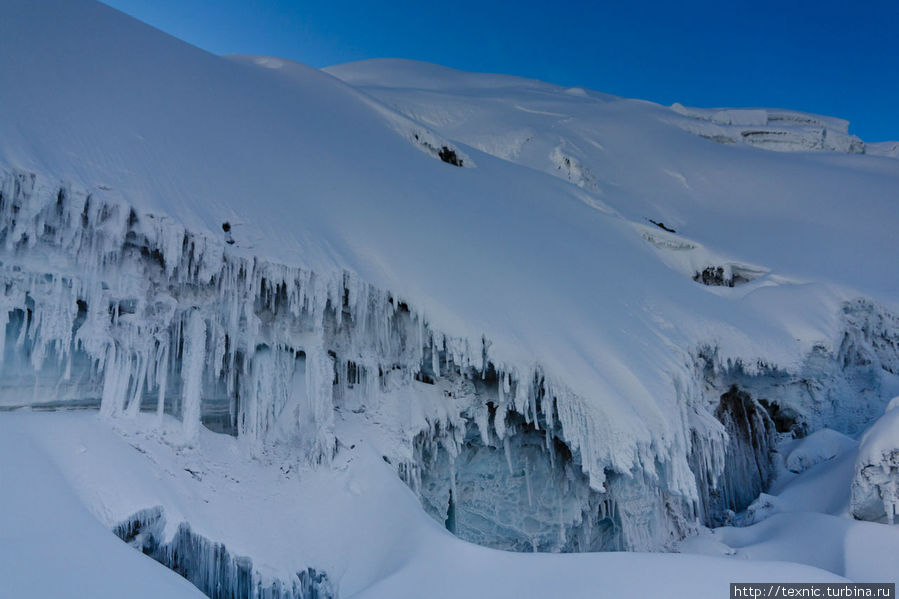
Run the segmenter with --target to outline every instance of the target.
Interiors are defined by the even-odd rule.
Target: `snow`
[[[851,439],[838,439],[833,432],[826,433],[826,429],[797,443],[793,441],[781,444],[780,451],[789,459],[797,450],[806,455],[821,455],[820,448],[842,446],[835,455],[820,462],[799,474],[786,470],[781,471],[769,494],[762,494],[733,525],[714,529],[684,540],[679,547],[681,552],[725,556],[735,561],[750,560],[786,560],[821,568],[856,581],[885,582],[899,582],[899,570],[896,559],[899,554],[899,529],[882,524],[854,520],[850,510],[850,487],[855,494],[853,479],[856,475],[856,461],[861,452]]]
[[[779,562],[737,561],[714,557],[669,554],[591,553],[562,555],[526,554],[492,550],[458,540],[417,509],[418,500],[364,441],[336,456],[334,469],[294,469],[273,454],[261,459],[248,459],[236,439],[200,429],[196,447],[186,449],[180,442],[180,423],[167,416],[163,432],[148,433],[139,421],[155,417],[147,414],[114,430],[93,414],[84,412],[0,413],[0,441],[5,451],[23,451],[23,459],[4,462],[4,481],[34,483],[9,487],[18,495],[41,498],[38,502],[11,503],[22,523],[11,529],[27,534],[20,545],[2,544],[9,553],[28,547],[42,557],[48,548],[30,534],[35,525],[68,542],[68,555],[91,555],[94,563],[104,563],[107,556],[117,555],[161,572],[159,583],[179,579],[104,531],[148,508],[162,507],[166,521],[165,539],[175,536],[178,522],[190,521],[192,530],[226,546],[233,554],[253,556],[253,566],[260,580],[289,576],[310,565],[327,571],[342,597],[419,597],[423,588],[432,597],[489,596],[500,598],[553,594],[572,598],[665,592],[677,596],[718,597],[735,581],[841,581],[840,577],[812,567]],[[16,574],[23,584],[41,582],[45,562],[36,560]],[[119,587],[92,596],[115,596],[126,584],[114,568],[96,579]],[[72,561],[71,579],[80,586],[79,561]],[[82,534],[85,520],[100,534]],[[99,522],[92,520],[78,500],[88,504]],[[83,513],[82,519],[69,517],[74,510]],[[5,525],[14,512],[4,509]]]
[[[11,597],[44,597],[65,598],[122,596],[123,591],[133,598],[204,598],[196,588],[173,572],[139,554],[117,539],[91,515],[75,494],[63,475],[35,441],[18,426],[11,426],[10,417],[4,414],[1,422],[0,451],[6,457],[0,464],[0,486],[3,490],[0,514],[0,578],[3,582],[3,595]]]
[[[888,404],[885,413],[862,435],[855,467],[856,471],[852,486],[852,514],[861,519],[870,520],[885,519],[886,523],[893,524],[899,514],[899,396]]]
[[[833,458],[848,449],[856,447],[857,443],[850,437],[825,427],[798,441],[786,457],[786,466],[791,472],[800,473],[822,462]]]
[[[861,431],[899,389],[899,282],[889,262],[898,220],[899,163],[886,145],[861,155],[845,121],[782,110],[673,108],[514,77],[467,73],[411,61],[380,60],[318,70],[274,57],[214,57],[90,0],[5,0],[0,8],[0,318],[0,406],[4,410],[90,408],[103,419],[9,415],[48,450],[85,504],[110,529],[162,505],[166,544],[189,526],[188,542],[252,560],[262,581],[293,580],[309,567],[339,581],[341,593],[390,593],[434,572],[447,553],[457,556],[470,584],[495,585],[507,563],[521,573],[520,589],[552,584],[549,569],[583,568],[585,577],[610,577],[623,557],[536,558],[496,552],[455,541],[443,528],[493,548],[552,551],[609,549],[660,550],[743,507],[769,484],[774,433],[832,430],[851,435]],[[820,435],[796,447],[799,470],[848,447]],[[748,130],[790,136],[789,153],[765,152]],[[83,464],[65,447],[70,430],[98,447]],[[745,395],[739,411],[752,425],[719,408],[732,387]],[[659,568],[708,570],[706,562],[659,556]],[[723,146],[701,138],[713,134],[746,141]],[[834,556],[808,562],[834,567]]]
[[[833,151],[849,153],[866,153],[868,147],[856,136],[848,134],[849,122],[841,119],[792,111],[763,109],[709,109],[687,108],[676,102],[670,109],[676,113],[692,119],[677,122],[683,129],[710,140],[726,144],[737,144],[744,143],[769,150],[782,151]],[[885,154],[877,146],[874,153]]]

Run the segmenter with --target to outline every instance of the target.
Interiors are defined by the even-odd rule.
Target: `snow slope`
[[[575,88],[564,88],[533,80],[483,74],[464,73],[433,65],[393,59],[365,61],[330,67],[325,70],[451,138],[491,154],[576,183],[596,201],[636,222],[660,221],[697,243],[792,279],[841,281],[861,291],[878,292],[894,298],[898,282],[869,257],[886,252],[895,219],[896,160],[831,152],[771,153],[744,146],[722,146],[683,131],[684,123],[694,120],[666,107]],[[846,129],[846,121],[786,111],[689,109],[699,114],[759,113],[810,119],[836,129]],[[839,241],[848,236],[861,244],[849,249]]]
[[[116,597],[127,591],[128,597],[197,599],[204,596],[190,583],[158,564],[145,558],[118,540],[92,516],[74,493],[61,472],[30,435],[4,415],[0,437],[0,450],[5,457],[0,464],[0,486],[3,490],[0,514],[0,576],[3,596],[11,597]]]

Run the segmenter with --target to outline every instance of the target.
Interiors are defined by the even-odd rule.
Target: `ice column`
[[[194,440],[198,434],[200,422],[200,409],[202,380],[206,349],[206,323],[204,318],[197,309],[190,313],[184,332],[184,347],[182,373],[183,391],[183,405],[182,420],[185,439],[189,441]]]

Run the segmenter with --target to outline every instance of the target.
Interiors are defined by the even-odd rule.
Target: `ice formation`
[[[865,153],[866,149],[865,143],[857,137],[848,133],[849,122],[839,119],[790,111],[758,109],[709,109],[687,108],[676,102],[671,108],[675,112],[694,120],[677,122],[681,127],[704,138],[724,144],[735,144],[742,143],[774,151],[834,151],[854,154]]]
[[[426,321],[397,298],[357,281],[348,272],[336,280],[323,280],[313,273],[231,256],[221,244],[191,233],[168,220],[102,201],[69,188],[46,190],[29,174],[14,172],[7,175],[0,196],[0,240],[6,249],[4,307],[7,316],[3,369],[17,374],[2,390],[4,408],[96,407],[107,418],[134,418],[140,410],[176,415],[183,423],[183,443],[191,444],[199,425],[238,436],[256,453],[273,444],[289,444],[306,464],[328,462],[335,451],[334,409],[376,409],[379,396],[421,380],[449,387],[437,414],[425,416],[424,430],[410,430],[406,460],[396,466],[427,503],[443,502],[431,511],[443,520],[455,509],[459,535],[503,548],[554,550],[656,547],[657,539],[648,531],[671,516],[684,519],[665,502],[694,500],[691,489],[653,490],[659,475],[641,473],[636,479],[592,466],[581,454],[592,446],[578,399],[554,388],[538,371],[524,378],[513,372],[497,372],[484,346],[475,354],[465,342],[431,330]],[[517,509],[507,511],[497,502],[505,483],[483,488],[470,466],[480,451],[484,469],[528,481],[508,498]],[[534,521],[530,529],[508,522],[512,534],[501,534],[503,510],[509,518]],[[468,518],[486,504],[497,521],[470,522]],[[50,257],[54,271],[34,270],[33,254]],[[646,498],[648,505],[615,506],[617,497]],[[459,484],[455,501],[446,497]]]
[[[856,518],[866,520],[877,520],[884,519],[891,525],[899,518],[899,398],[894,398],[888,405],[884,414],[864,434],[861,441],[855,467],[855,475],[852,482],[851,511]]]
[[[680,538],[699,523],[720,521],[731,511],[743,508],[768,485],[772,439],[776,430],[800,432],[828,421],[856,427],[877,407],[879,372],[896,366],[894,317],[865,302],[845,306],[845,338],[838,354],[812,354],[802,374],[763,370],[749,374],[741,363],[718,364],[713,353],[698,353],[692,382],[681,390],[680,401],[689,408],[689,470],[678,472],[677,460],[625,471],[594,457],[596,438],[580,399],[553,385],[539,370],[527,375],[499,370],[490,360],[487,339],[476,353],[467,343],[431,329],[424,317],[398,298],[359,281],[349,273],[328,281],[314,273],[232,255],[222,243],[188,231],[171,221],[65,187],[47,189],[25,172],[8,174],[0,198],[0,241],[6,247],[4,369],[17,373],[2,390],[4,407],[97,407],[106,418],[132,418],[141,410],[175,415],[183,421],[183,443],[191,444],[200,425],[240,437],[252,453],[274,445],[290,445],[304,463],[328,463],[336,448],[334,410],[378,410],[378,404],[415,382],[433,385],[438,399],[422,404],[423,421],[405,431],[400,447],[388,457],[437,520],[461,537],[498,548],[549,551],[659,548]],[[852,408],[826,398],[855,391],[871,396]]]
[[[333,599],[336,594],[326,575],[310,568],[298,571],[295,577],[288,582],[277,579],[269,582],[256,571],[250,558],[232,555],[224,545],[213,542],[193,532],[188,524],[180,524],[173,538],[167,542],[162,539],[165,520],[163,508],[157,507],[144,510],[117,525],[113,531],[117,536],[130,545],[186,578],[211,599]]]

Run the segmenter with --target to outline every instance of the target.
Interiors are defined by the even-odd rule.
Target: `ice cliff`
[[[881,377],[896,367],[896,317],[868,302],[847,303],[843,309],[843,339],[838,349],[815,348],[797,372],[721,359],[713,348],[698,349],[672,389],[684,421],[682,455],[655,455],[654,462],[623,468],[609,460],[619,448],[605,444],[585,400],[536,371],[501,370],[491,359],[488,338],[472,350],[470,342],[433,330],[424,316],[396,296],[361,282],[348,271],[328,279],[317,273],[233,255],[222,242],[188,231],[170,219],[138,212],[124,204],[108,203],[67,186],[47,188],[26,172],[7,174],[0,195],[0,241],[4,248],[4,306],[3,371],[10,373],[0,395],[4,408],[96,408],[107,418],[134,418],[140,411],[174,415],[182,421],[182,443],[191,444],[200,426],[239,437],[250,454],[286,446],[302,464],[328,464],[338,446],[334,414],[371,414],[372,436],[433,517],[463,538],[498,548],[551,551],[659,548],[682,537],[699,523],[717,522],[747,505],[769,483],[775,433],[803,433],[826,424],[852,431],[879,409]],[[385,430],[372,421],[393,422]]]
[[[513,77],[465,73],[405,60],[340,65],[324,72],[279,59],[212,56],[91,1],[8,2],[0,20],[0,352],[1,409],[93,409],[111,426],[134,426],[166,437],[175,452],[196,450],[206,429],[231,436],[252,460],[285,459],[284,471],[330,469],[339,451],[363,442],[407,484],[439,526],[481,545],[523,551],[652,550],[666,548],[702,524],[727,522],[768,486],[772,472],[771,454],[778,435],[803,435],[826,426],[853,435],[883,410],[899,371],[898,281],[884,260],[894,242],[899,162],[888,155],[856,155],[844,124],[780,111],[674,112],[667,107]],[[208,531],[173,516],[165,535],[152,534],[152,519],[130,520],[130,511],[118,534],[171,567],[193,572],[202,588],[216,571],[244,590],[254,570]],[[703,127],[803,129],[797,149],[841,149],[848,152],[771,153],[747,144],[715,145],[683,128],[694,121]],[[255,587],[260,596],[308,592],[298,578]],[[206,561],[184,566],[184,546]],[[176,439],[168,428],[174,417],[181,424]]]

